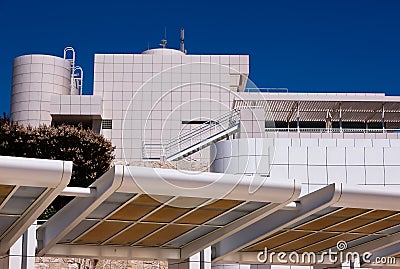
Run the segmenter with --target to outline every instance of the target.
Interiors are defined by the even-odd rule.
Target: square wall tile
[[[327,150],[327,165],[345,165],[346,156],[345,153],[345,148],[337,147],[328,147]]]
[[[374,148],[365,148],[365,165],[383,165],[383,148],[379,148],[372,147]]]
[[[354,147],[354,143],[355,145],[354,139],[337,139],[337,146],[340,147]]]
[[[289,164],[292,165],[306,165],[307,163],[307,148],[305,147],[290,147],[289,150]]]
[[[311,184],[326,184],[328,183],[327,178],[327,170],[326,166],[308,166],[308,182]]]
[[[289,165],[289,173],[288,178],[290,179],[294,179],[298,180],[303,183],[308,183],[308,170],[306,165]],[[271,167],[273,171],[275,165]]]
[[[354,147],[356,148],[346,148],[346,165],[364,165],[364,148],[360,147],[362,148]]]
[[[289,172],[288,165],[273,164],[270,168],[270,175],[271,179],[289,179]]]
[[[400,166],[386,166],[384,167],[385,171],[385,184],[400,184]]]
[[[391,148],[385,148],[383,149],[384,155],[384,161],[385,165],[399,165],[400,167],[400,147],[393,147]]]
[[[383,185],[385,183],[384,168],[383,166],[367,166],[365,167],[366,171],[366,183],[367,185],[372,184],[381,184]]]
[[[370,139],[355,139],[355,147],[357,148],[368,147],[372,147],[372,140]]]
[[[389,139],[373,139],[372,142],[373,147],[390,147]]]
[[[326,148],[316,147],[308,147],[308,164],[311,165],[326,165]]]
[[[346,168],[344,165],[342,166],[327,166],[327,172],[328,180],[328,184],[333,183],[347,183]]]

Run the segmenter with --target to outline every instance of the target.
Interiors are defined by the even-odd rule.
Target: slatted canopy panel
[[[0,254],[5,254],[16,241],[62,191],[68,185],[72,171],[72,163],[62,161],[46,160],[0,156],[0,244]]]
[[[262,107],[267,111],[266,120],[271,121],[296,121],[297,110],[299,110],[300,121],[308,121],[312,122],[319,121],[325,121],[327,113],[329,110],[333,121],[339,121],[340,109],[342,112],[342,121],[347,122],[382,122],[382,111],[384,111],[385,122],[400,122],[400,98],[392,96],[387,96],[380,94],[355,94],[351,95],[347,94],[310,94],[288,93],[273,94],[263,93],[240,93],[233,102],[233,108],[256,107]]]
[[[90,244],[124,246],[174,247],[180,248],[197,238],[216,230],[243,216],[269,204],[264,202],[256,202],[221,199],[213,199],[188,197],[151,195],[143,194],[115,193],[105,201],[94,211],[90,214],[75,228],[60,241],[61,243],[74,244]]]
[[[398,206],[400,199],[400,189],[386,186],[355,186],[343,184],[331,184],[302,197],[296,203],[296,207],[282,209],[214,245],[214,261],[228,263],[235,262],[253,264],[266,262],[270,264],[283,264],[278,258],[269,256],[264,262],[258,259],[260,253],[284,253],[288,256],[293,253],[299,256],[313,254],[316,260],[304,260],[295,264],[308,265],[323,264],[333,266],[342,262],[327,258],[326,253],[336,252],[345,255],[350,252],[362,255],[367,252],[378,255],[387,256],[395,255],[400,252],[400,210]],[[362,266],[369,267],[367,263]]]
[[[249,176],[229,175],[205,172],[197,173],[176,170],[126,166],[116,166],[104,175],[91,186],[97,190],[95,197],[77,197],[38,229],[40,245],[38,255],[59,256],[126,258],[123,253],[129,252],[132,257],[152,259],[156,258],[177,259],[184,259],[241,228],[275,211],[296,199],[300,193],[300,184],[292,180],[269,181],[257,176]],[[251,183],[258,182],[259,186],[254,192],[248,191]],[[121,252],[113,252],[114,248]]]
[[[295,251],[299,253],[308,252],[320,253],[329,249],[334,249],[338,241],[343,240],[347,242],[348,247],[352,247],[400,232],[400,211],[377,210],[354,208],[342,208],[330,207],[304,220],[263,239],[256,243],[244,249],[243,251],[263,251],[266,246],[270,251],[281,252],[288,252]]]
[[[26,186],[6,185],[0,185],[0,234],[4,234],[8,230],[10,229],[12,225],[16,223],[16,222],[35,202],[46,191],[46,187],[30,187]]]

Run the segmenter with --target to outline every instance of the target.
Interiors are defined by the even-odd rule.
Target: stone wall
[[[168,265],[168,261],[150,261],[128,260],[97,260],[91,259],[73,258],[41,257],[37,257],[35,261],[35,269],[167,269]]]

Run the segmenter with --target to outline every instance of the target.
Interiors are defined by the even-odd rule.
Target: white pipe
[[[84,197],[95,197],[96,193],[96,189],[95,188],[91,188],[73,187],[66,187],[60,194],[61,196],[65,196]]]

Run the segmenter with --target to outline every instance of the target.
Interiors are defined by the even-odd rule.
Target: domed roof
[[[167,55],[185,55],[182,51],[174,49],[166,48],[156,48],[154,49],[150,49],[143,52],[141,53],[144,54],[150,54]]]

